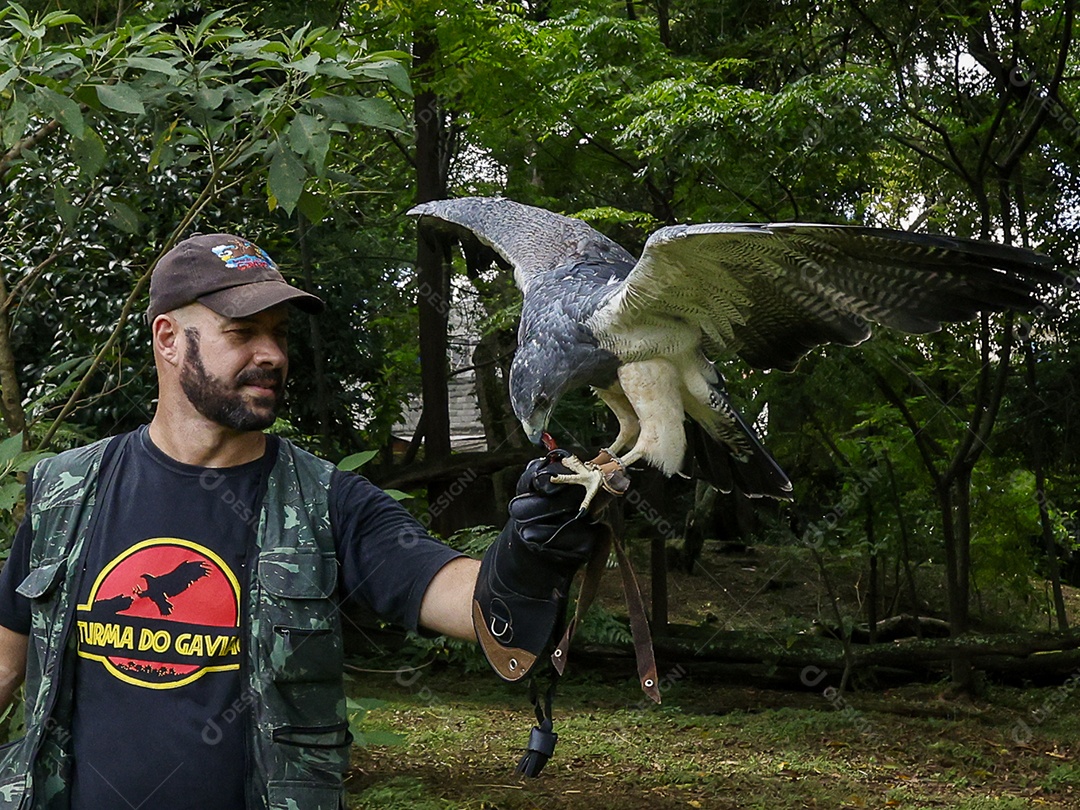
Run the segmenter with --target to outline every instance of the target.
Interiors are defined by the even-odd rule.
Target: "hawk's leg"
[[[640,424],[636,413],[618,381],[615,381],[613,385],[608,388],[593,388],[594,392],[609,408],[617,418],[619,425],[619,432],[615,439],[593,462],[599,464],[616,458],[624,449],[633,446],[640,433]],[[601,460],[603,452],[607,453],[609,458]]]
[[[618,368],[618,382],[605,392],[617,391],[623,409],[633,414],[634,430],[633,447],[619,458],[625,468],[642,459],[658,468],[667,476],[675,474],[681,469],[686,450],[686,434],[683,426],[684,408],[682,396],[683,388],[676,365],[668,359],[656,358],[651,360],[639,361],[624,364]],[[621,427],[625,428],[624,419],[609,400],[604,399],[619,417]],[[617,439],[611,449],[612,455],[622,451]],[[623,437],[625,430],[621,428],[619,438]]]
[[[581,485],[587,490],[579,511],[579,516],[583,516],[588,510],[595,496],[603,489],[615,495],[623,495],[629,486],[629,479],[621,462],[616,458],[609,456],[608,461],[598,464],[593,461],[585,462],[572,455],[562,459],[561,463],[573,472],[568,475],[553,475],[550,480],[555,483]]]

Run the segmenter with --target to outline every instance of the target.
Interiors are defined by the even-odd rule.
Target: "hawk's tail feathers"
[[[792,486],[786,474],[761,443],[754,430],[727,401],[726,393],[719,387],[710,386],[716,395],[714,402],[723,403],[713,409],[708,422],[686,419],[687,451],[684,468],[694,477],[703,479],[725,493],[737,489],[748,497],[767,497],[785,500],[792,500]]]

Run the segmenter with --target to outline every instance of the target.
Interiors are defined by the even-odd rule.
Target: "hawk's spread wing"
[[[1052,259],[1030,251],[977,241],[850,226],[787,224],[749,225],[711,224],[666,227],[654,233],[621,289],[588,322],[603,343],[620,355],[624,336],[647,325],[679,320],[698,326],[711,346],[733,351],[756,367],[790,370],[811,348],[826,343],[857,344],[871,336],[870,324],[877,323],[911,333],[936,332],[942,322],[967,319],[981,310],[1029,309],[1036,304],[1034,281],[1061,282]]]
[[[514,268],[515,281],[523,293],[527,293],[534,279],[545,272],[582,263],[614,263],[632,267],[636,260],[629,252],[582,221],[502,198],[461,198],[423,203],[407,212],[412,216],[430,217],[440,221],[442,229],[452,231],[466,246],[472,238],[491,249]]]

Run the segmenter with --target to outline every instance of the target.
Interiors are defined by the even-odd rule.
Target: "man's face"
[[[286,334],[288,315],[287,305],[281,305],[245,318],[232,320],[206,310],[207,317],[198,324],[184,326],[185,353],[180,372],[180,386],[198,412],[214,422],[237,431],[263,430],[273,424],[283,401],[287,364]]]

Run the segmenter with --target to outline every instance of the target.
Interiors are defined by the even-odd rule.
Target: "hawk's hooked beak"
[[[550,410],[543,412],[534,412],[531,417],[520,420],[525,433],[531,443],[537,445],[543,445],[550,414]]]

